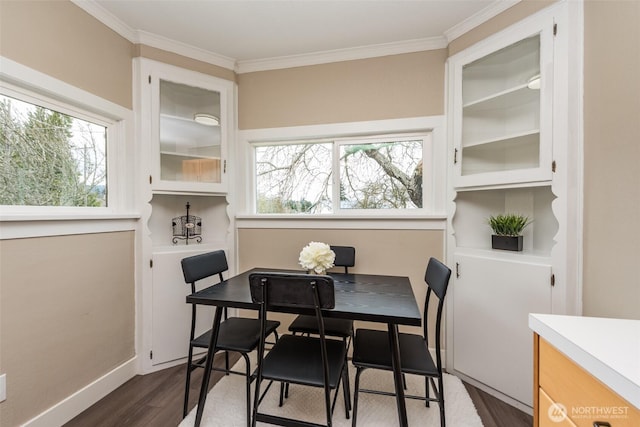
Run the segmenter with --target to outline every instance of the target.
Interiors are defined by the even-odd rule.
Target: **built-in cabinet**
[[[570,254],[577,249],[577,242],[567,240],[568,229],[575,226],[569,216],[573,208],[567,183],[575,169],[576,158],[568,155],[570,140],[568,135],[567,28],[564,3],[537,14],[449,58],[448,65],[448,102],[450,162],[449,189],[448,260],[454,271],[448,309],[448,368],[504,399],[523,408],[532,406],[532,343],[526,319],[529,313],[573,313],[577,308],[571,299],[575,286],[575,261]],[[491,249],[491,231],[487,221],[490,216],[504,213],[524,214],[533,220],[524,232],[524,249],[518,252]]]
[[[232,143],[235,127],[234,108],[235,84],[230,81],[143,58],[134,59],[135,69],[137,132],[140,163],[139,168],[142,220],[139,246],[142,269],[138,308],[141,331],[138,343],[143,372],[148,372],[180,363],[187,354],[191,308],[184,300],[190,292],[190,286],[184,282],[180,262],[185,257],[219,249],[225,250],[229,259],[229,266],[233,266],[233,236],[228,189],[227,170],[229,163],[228,148]],[[202,307],[197,332],[210,328],[212,314]],[[199,238],[185,239],[182,234],[186,228],[191,238],[196,232]]]

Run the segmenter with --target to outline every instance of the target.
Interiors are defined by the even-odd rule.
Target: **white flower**
[[[302,267],[307,270],[312,270],[317,273],[321,273],[334,266],[335,257],[335,253],[331,250],[329,245],[321,242],[312,242],[305,246],[302,250],[299,257],[299,262]]]

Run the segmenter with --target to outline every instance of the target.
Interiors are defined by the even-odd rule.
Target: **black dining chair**
[[[427,408],[432,400],[438,402],[440,413],[440,425],[445,427],[445,409],[441,352],[441,323],[444,300],[447,290],[452,270],[435,258],[430,258],[425,275],[427,290],[423,314],[423,335],[400,333],[399,338],[401,369],[403,375],[411,374],[425,377],[425,396],[408,395],[404,397],[414,399],[425,400]],[[352,362],[356,368],[352,427],[356,427],[358,404],[358,392],[395,396],[394,393],[376,390],[360,389],[359,384],[361,374],[368,368],[393,371],[388,332],[368,329],[357,329],[354,340]],[[428,313],[430,297],[433,293],[437,297],[438,303],[435,324],[435,351],[436,359],[435,363],[429,351],[428,340]],[[431,398],[429,392],[430,383],[436,396]]]
[[[353,337],[353,321],[348,319],[327,318],[324,323],[325,331],[325,335],[333,337],[338,337],[343,339],[348,347]],[[355,248],[350,246],[330,246],[331,250],[335,253],[334,267],[344,267],[344,273],[348,273],[348,268],[355,266]],[[309,334],[318,334],[318,325],[315,316],[299,315],[293,321],[288,328],[290,332],[294,333]]]
[[[224,307],[224,319],[220,325],[217,343],[215,351],[225,351],[225,369],[212,367],[212,370],[220,371],[246,376],[246,384],[247,425],[250,425],[251,415],[251,396],[250,387],[252,380],[250,361],[248,354],[257,349],[260,340],[261,328],[261,323],[259,319],[236,317],[228,317],[226,307]],[[224,281],[222,273],[228,270],[228,265],[225,253],[222,249],[212,252],[196,255],[182,259],[181,263],[185,281],[191,285],[191,292],[196,293],[195,283],[200,280],[217,275],[220,282]],[[208,349],[211,337],[211,329],[194,338],[197,318],[196,304],[192,304],[192,315],[189,344],[183,413],[183,417],[187,416],[191,373],[195,368],[205,368],[206,355],[198,360],[193,361],[194,348]],[[229,352],[237,352],[244,358],[246,368],[245,372],[234,371],[229,368]],[[273,334],[278,338],[276,329],[281,323],[277,321],[268,321],[265,326],[266,337]]]
[[[343,339],[348,349],[353,339],[354,325],[353,321],[349,319],[329,318],[324,319],[325,335],[331,337],[337,337]],[[335,254],[334,267],[343,267],[345,275],[349,273],[349,267],[355,267],[355,248],[351,246],[339,246],[331,245],[330,248]],[[288,330],[294,334],[318,334],[318,325],[315,316],[303,315],[298,315],[289,326]],[[348,381],[345,386],[350,393]],[[288,398],[288,385],[285,392]],[[349,401],[349,410],[351,408]]]
[[[346,368],[346,355],[347,349],[344,341],[327,339],[325,335],[323,309],[332,309],[335,305],[334,283],[331,276],[283,273],[266,273],[258,272],[250,274],[249,278],[252,301],[260,305],[259,318],[262,322],[261,341],[258,352],[259,357],[256,379],[252,422],[254,427],[257,421],[286,426],[319,426],[302,420],[297,420],[260,412],[259,407],[273,381],[280,382],[280,407],[283,403],[283,384],[295,384],[323,388],[325,405],[326,426],[331,427],[333,413],[339,392],[340,384],[349,382]],[[281,310],[293,313],[314,312],[318,328],[318,337],[302,335],[282,335],[265,356],[265,340],[268,329],[267,313],[271,309]],[[347,389],[343,387],[346,417],[348,419],[350,415],[349,395]],[[271,381],[261,395],[261,389],[263,380]],[[335,390],[333,401],[331,401],[331,390]]]

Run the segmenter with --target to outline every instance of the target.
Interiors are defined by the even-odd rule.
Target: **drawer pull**
[[[594,427],[611,427],[611,425],[609,422],[601,421],[594,421],[593,426]]]

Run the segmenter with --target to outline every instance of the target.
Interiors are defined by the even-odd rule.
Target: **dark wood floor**
[[[184,387],[185,365],[178,366],[143,376],[136,376],[69,422],[64,427],[148,427],[174,427],[181,423]],[[485,427],[532,427],[532,417],[472,386],[464,383]],[[190,409],[196,405],[203,370],[193,371],[190,398]],[[211,388],[221,377],[221,373],[213,372],[211,382]],[[219,354],[216,358],[216,364],[220,366],[222,359]]]

